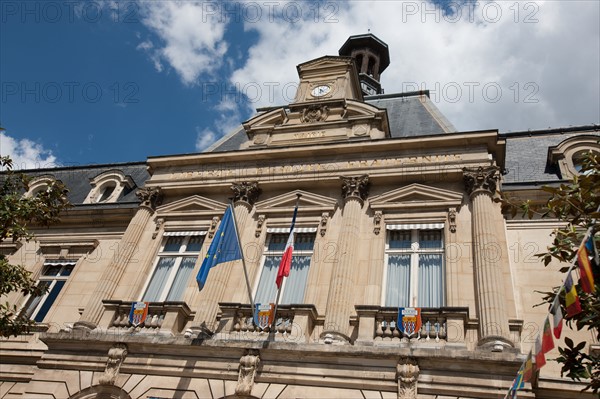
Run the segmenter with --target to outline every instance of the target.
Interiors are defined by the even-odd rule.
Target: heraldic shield
[[[422,323],[421,318],[421,308],[399,308],[398,315],[398,320],[397,325],[401,332],[411,338],[415,333],[418,333],[421,328]]]
[[[263,305],[256,303],[256,309],[254,321],[256,326],[263,330],[271,326],[273,321],[274,311],[274,303]]]
[[[133,302],[129,316],[129,322],[135,327],[137,327],[145,322],[148,314],[148,302]]]

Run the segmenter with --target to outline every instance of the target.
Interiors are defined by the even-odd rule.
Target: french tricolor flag
[[[294,246],[294,232],[296,217],[298,209],[298,205],[295,206],[294,212],[289,235],[286,245],[279,267],[276,280],[277,289],[281,289],[281,285],[284,277],[288,277],[290,272],[291,267],[293,250]]]

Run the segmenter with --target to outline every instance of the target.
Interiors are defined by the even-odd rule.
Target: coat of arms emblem
[[[132,305],[129,316],[129,322],[135,327],[137,327],[145,322],[148,314],[148,302],[133,302]]]
[[[398,313],[398,320],[397,325],[401,332],[409,337],[410,337],[416,333],[418,333],[421,328],[422,323],[421,318],[421,308],[399,308]]]
[[[255,320],[255,324],[262,330],[266,329],[266,328],[270,327],[273,321],[274,311],[274,304],[265,304],[267,305],[256,304]]]

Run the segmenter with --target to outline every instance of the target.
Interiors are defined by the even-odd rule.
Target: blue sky
[[[497,129],[501,131],[538,129],[600,122],[600,58],[599,3],[595,1],[498,2],[356,1],[346,3],[329,1],[220,2],[200,1],[95,1],[81,2],[5,0],[0,6],[0,125],[5,128],[0,141],[0,153],[14,157],[19,168],[139,161],[144,161],[147,156],[198,152],[251,116],[256,107],[290,103],[297,81],[296,64],[327,54],[335,55],[348,36],[370,30],[390,46],[391,65],[381,78],[387,93],[429,88],[433,101],[459,130]]]

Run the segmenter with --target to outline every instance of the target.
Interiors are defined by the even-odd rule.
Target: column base
[[[210,338],[215,334],[212,330],[207,327],[205,322],[204,322],[200,325],[192,326],[188,329],[191,331],[191,336],[195,336],[199,339],[206,339]]]
[[[491,352],[499,352],[510,351],[514,350],[514,344],[509,340],[503,337],[499,336],[488,336],[478,342],[478,349],[487,350],[491,350]]]
[[[94,323],[86,321],[78,321],[74,323],[73,328],[73,329],[78,330],[92,331],[93,330],[97,328],[97,325]]]
[[[344,334],[334,331],[325,331],[321,333],[320,338],[325,344],[344,345],[350,344],[350,338]]]

